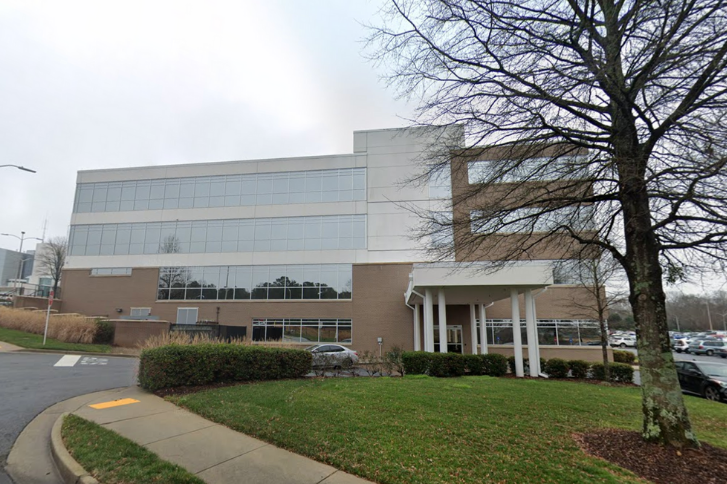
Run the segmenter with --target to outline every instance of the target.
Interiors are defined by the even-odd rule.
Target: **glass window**
[[[253,339],[257,341],[279,341],[293,343],[315,344],[320,343],[337,343],[350,344],[352,323],[351,319],[302,319],[293,318],[289,319],[253,319]],[[337,347],[326,345],[320,349],[324,351],[342,351]]]
[[[352,266],[345,264],[324,264],[318,265],[224,266],[192,267],[160,267],[158,289],[174,289],[166,293],[170,299],[297,299],[350,299]],[[220,288],[230,288],[224,291]]]
[[[121,248],[112,252],[117,254],[196,253],[246,252],[253,251],[328,250],[365,248],[365,216],[291,217],[250,219],[214,220],[209,221],[120,224],[97,225],[98,230],[114,231],[125,235],[115,243]],[[100,245],[101,241],[93,238],[84,240],[78,238],[73,243],[75,256],[82,250],[81,245]],[[108,237],[103,244],[112,245]],[[72,231],[80,226],[73,226]]]
[[[181,208],[233,206],[344,201],[365,199],[365,168],[295,172],[265,173],[260,174],[178,178],[105,183],[78,184],[74,204],[74,213],[92,212],[169,209]]]

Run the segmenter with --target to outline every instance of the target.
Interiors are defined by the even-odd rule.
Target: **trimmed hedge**
[[[634,371],[632,366],[628,364],[622,363],[613,363],[609,365],[611,380],[615,382],[632,383]]]
[[[589,362],[582,360],[570,360],[567,362],[570,370],[570,373],[573,378],[583,379],[587,378],[588,371],[590,364]]]
[[[220,382],[272,380],[276,379],[299,378],[311,371],[312,361],[311,353],[301,350],[221,344],[181,345],[171,345],[143,350],[140,357],[138,381],[141,387],[149,391],[153,391],[165,388],[203,385]]]
[[[508,366],[510,373],[515,374],[515,357],[510,355],[507,359]],[[523,358],[523,368],[525,374],[529,374],[529,358]],[[540,358],[540,367],[543,372],[546,366],[547,362],[544,358]]]
[[[406,375],[420,375],[425,374],[436,377],[449,377],[462,376],[468,371],[472,375],[504,376],[507,371],[507,359],[502,355],[496,354],[474,355],[466,355],[455,353],[432,353],[418,351],[414,352],[403,352],[402,359]]]
[[[636,360],[636,355],[630,352],[621,350],[613,350],[613,354],[614,362],[619,363],[634,364]]]
[[[548,375],[549,377],[556,378],[567,378],[569,371],[569,366],[567,361],[563,359],[557,358],[552,358],[546,362],[544,370]]]

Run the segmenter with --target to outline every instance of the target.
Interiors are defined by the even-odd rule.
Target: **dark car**
[[[679,381],[682,391],[700,395],[709,400],[718,401],[727,401],[727,365],[717,363],[690,361],[678,361],[676,364]]]

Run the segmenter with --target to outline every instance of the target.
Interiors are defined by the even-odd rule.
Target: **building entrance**
[[[447,352],[454,353],[463,353],[462,325],[447,325]],[[439,330],[438,326],[434,326],[434,351],[439,353]]]

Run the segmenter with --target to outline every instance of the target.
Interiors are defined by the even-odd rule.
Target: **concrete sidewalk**
[[[177,464],[211,484],[233,483],[252,484],[284,483],[297,484],[363,484],[369,482],[326,465],[276,447],[197,416],[137,387],[132,387],[113,393],[113,400],[133,399],[139,402],[100,409],[93,408],[88,405],[109,402],[109,395],[98,395],[72,413],[102,425],[149,449],[163,459]]]

